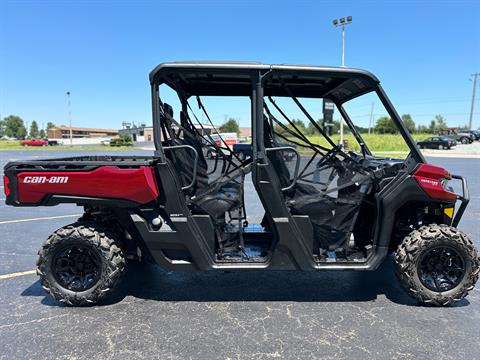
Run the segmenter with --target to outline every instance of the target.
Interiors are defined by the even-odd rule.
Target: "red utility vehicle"
[[[7,204],[14,206],[49,206],[61,203],[73,203],[84,207],[84,214],[78,221],[54,231],[40,248],[37,269],[42,286],[58,300],[71,305],[91,304],[103,300],[116,285],[129,258],[153,262],[170,271],[242,271],[299,270],[304,271],[375,270],[391,253],[395,254],[395,268],[400,283],[409,294],[420,302],[438,305],[448,305],[465,297],[474,286],[479,276],[479,258],[472,241],[457,227],[469,201],[466,179],[441,168],[428,164],[374,75],[359,69],[251,63],[182,62],[161,64],[150,73],[155,151],[146,157],[96,156],[10,162],[5,166],[4,186]],[[239,157],[226,141],[211,136],[193,110],[193,99],[214,129],[201,98],[209,96],[242,97],[249,106],[252,131],[251,155]],[[374,156],[355,126],[348,110],[351,101],[369,94],[379,99],[411,152],[405,160]],[[336,143],[303,104],[308,102],[318,109],[321,99],[333,102],[357,142],[350,152]],[[307,120],[316,135],[308,138],[291,118],[292,105]],[[176,109],[164,101],[166,87],[174,90],[179,100]],[[245,206],[254,194],[258,200],[255,209],[259,216],[249,216],[253,207]],[[204,158],[205,149],[214,149],[217,156],[210,160]],[[450,185],[455,183],[460,187],[456,193]]]

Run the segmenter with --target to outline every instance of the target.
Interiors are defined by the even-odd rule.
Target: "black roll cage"
[[[376,93],[410,150],[410,155],[418,164],[426,162],[418,147],[385,93],[376,77],[367,71],[357,69],[298,65],[270,65],[248,62],[175,62],[159,64],[150,74],[155,154],[164,163],[165,157],[161,142],[159,85],[166,84],[176,91],[182,104],[182,111],[188,113],[188,99],[193,96],[199,97],[205,95],[230,96],[243,95],[252,98],[252,128],[254,160],[266,158],[263,141],[264,97],[280,96],[291,97],[310,120],[310,116],[298,101],[297,97],[325,98],[333,101],[361,148],[363,155],[371,155],[371,152],[342,105],[348,101],[372,91]],[[327,140],[332,141],[313,120],[314,125]]]

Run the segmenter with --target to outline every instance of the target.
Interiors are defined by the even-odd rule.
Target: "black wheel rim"
[[[58,251],[54,256],[52,260],[52,272],[57,282],[64,288],[72,291],[79,292],[87,290],[94,286],[99,280],[101,273],[101,261],[96,251],[83,245],[73,245]]]
[[[419,261],[418,270],[420,280],[424,286],[433,291],[438,292],[444,292],[452,289],[459,285],[465,274],[465,262],[458,252],[453,248],[445,246],[439,246],[427,250]]]

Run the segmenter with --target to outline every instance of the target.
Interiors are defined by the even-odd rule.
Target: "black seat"
[[[352,189],[348,188],[339,190],[337,197],[332,197],[326,192],[318,189],[312,185],[305,183],[297,182],[293,188],[287,191],[283,192],[285,203],[292,215],[304,215],[308,216],[312,224],[314,233],[314,240],[318,247],[324,249],[333,250],[344,245],[348,240],[348,235],[354,222],[363,194],[358,191],[358,188]],[[288,187],[291,183],[291,175],[289,170],[280,151],[272,151],[267,153],[269,161],[275,170],[282,188]],[[276,147],[271,137],[270,125],[265,121],[265,129],[264,133],[265,139],[265,143],[267,147]],[[341,172],[341,182],[345,183],[351,180],[349,172]]]
[[[203,138],[190,127],[188,123],[182,122],[182,129],[183,137],[178,136],[175,132],[171,132],[171,138],[163,142],[163,146],[172,146],[187,145],[193,147],[197,153],[197,166],[195,180],[193,182],[194,170],[195,155],[190,149],[184,148],[166,151],[166,155],[173,165],[180,179],[182,188],[193,183],[192,186],[184,190],[185,194],[189,200],[189,207],[193,214],[206,214],[210,216],[214,224],[220,248],[225,249],[231,245],[232,247],[236,246],[232,239],[231,234],[227,234],[226,229],[226,213],[232,213],[236,210],[243,209],[243,183],[244,175],[241,171],[238,177],[233,177],[222,176],[210,183],[208,173],[208,165],[203,154]],[[165,109],[168,113],[168,118],[164,119],[167,123],[173,119],[171,107],[166,104]]]

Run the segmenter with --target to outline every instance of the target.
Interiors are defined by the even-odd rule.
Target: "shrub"
[[[110,146],[116,147],[125,146],[133,146],[133,142],[131,137],[128,135],[123,135],[119,137],[111,139],[110,144]]]

